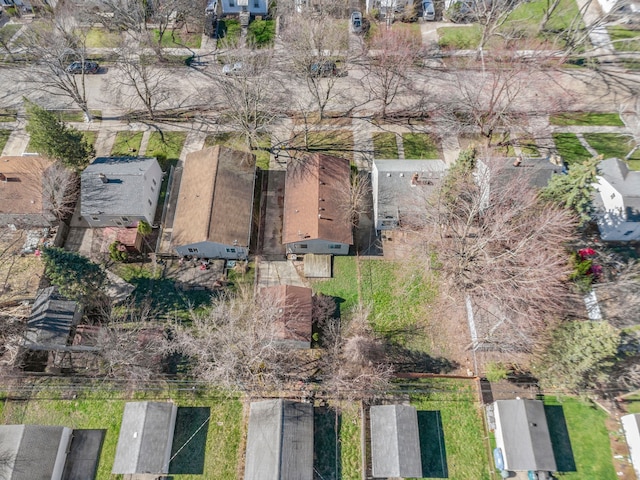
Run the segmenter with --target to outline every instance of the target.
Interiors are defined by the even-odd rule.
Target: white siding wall
[[[598,219],[598,225],[602,239],[608,241],[631,241],[640,239],[640,222],[627,222],[623,196],[608,182],[603,177],[598,177],[599,182],[595,185],[598,192],[604,205],[605,213],[601,214]]]
[[[379,185],[378,178],[379,172],[374,161],[372,168],[371,180],[372,184],[373,204],[374,211],[375,227],[377,231],[381,229],[380,223],[378,217],[378,183]]]
[[[624,415],[621,420],[624,430],[626,439],[630,452],[631,461],[637,476],[640,478],[640,432],[636,418],[637,414]]]
[[[72,430],[65,427],[62,433],[55,462],[54,468],[51,479],[54,480],[61,480],[63,473],[67,455],[70,445],[72,437]]]
[[[266,15],[268,12],[268,6],[266,0],[248,0],[248,5],[246,8],[251,14],[256,15]],[[240,13],[243,9],[243,7],[238,6],[238,0],[222,0],[221,5],[223,14],[235,14]]]
[[[320,254],[347,255],[349,252],[349,245],[340,243],[323,240],[308,240],[299,242],[291,243],[286,245],[286,249],[287,253],[305,254],[307,253]]]
[[[162,170],[157,162],[153,162],[151,166],[145,175],[145,183],[143,191],[144,205],[146,217],[146,221],[150,224],[153,224],[158,203],[160,189],[162,182]],[[151,204],[149,204],[149,200],[151,200]]]
[[[221,243],[209,242],[201,242],[197,243],[176,247],[176,252],[181,256],[196,256],[200,258],[218,258],[234,260],[241,259],[245,259],[248,255],[248,251],[247,247],[219,244]]]

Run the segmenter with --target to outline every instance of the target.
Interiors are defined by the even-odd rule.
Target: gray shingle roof
[[[81,215],[86,216],[94,214],[132,216],[144,216],[146,211],[144,189],[146,182],[144,176],[157,161],[155,158],[132,157],[101,157],[94,160],[81,174]],[[102,178],[101,174],[108,180],[105,184]]]
[[[599,167],[600,175],[616,189],[623,197],[626,216],[628,221],[640,221],[640,172],[629,170],[625,161],[615,158],[610,158],[600,162]],[[596,194],[596,204],[602,207],[602,202]]]
[[[0,451],[9,461],[0,463],[0,478],[8,480],[50,480],[57,466],[62,469],[63,465],[56,465],[59,448],[66,452],[70,438],[70,429],[64,427],[32,425],[0,425]]]
[[[177,407],[171,402],[130,402],[125,405],[112,473],[117,474],[159,474],[168,473],[169,461],[173,439]]]
[[[422,477],[422,466],[417,414],[415,407],[404,405],[385,405],[383,406],[371,406],[370,411],[372,471],[374,477]]]
[[[314,415],[313,408],[311,404],[279,399],[251,403],[247,441],[244,480],[313,480]]]
[[[496,444],[502,451],[506,469],[512,471],[556,471],[556,465],[543,403],[538,400],[515,399],[513,400],[499,400],[494,403],[494,414],[496,422]]]
[[[67,344],[76,313],[79,307],[76,302],[65,299],[57,293],[55,287],[50,287],[40,291],[35,300],[28,322],[28,329],[25,335],[25,347],[43,346],[53,348],[63,346]]]

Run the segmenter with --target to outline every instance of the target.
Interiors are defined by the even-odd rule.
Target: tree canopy
[[[591,215],[593,211],[592,198],[592,194],[597,183],[598,165],[603,157],[599,156],[584,161],[580,164],[571,165],[566,175],[554,175],[546,188],[541,191],[541,198],[554,202],[576,213],[579,218],[580,224],[583,225],[591,219]]]
[[[59,161],[67,166],[78,170],[85,166],[95,153],[93,147],[89,145],[82,133],[74,128],[66,126],[55,114],[25,99],[28,119],[26,129],[31,137],[31,146],[40,153]]]
[[[60,293],[71,299],[78,300],[86,299],[93,296],[98,293],[106,278],[106,274],[100,265],[92,262],[87,258],[77,253],[64,250],[65,249],[54,247],[43,249],[42,256],[45,266],[45,272],[51,283],[59,288]]]

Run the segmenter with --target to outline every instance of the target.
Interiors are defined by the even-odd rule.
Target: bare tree
[[[372,38],[370,46],[370,57],[366,61],[367,77],[363,80],[368,83],[369,89],[373,97],[381,103],[381,114],[383,118],[387,117],[388,110],[398,95],[412,84],[408,74],[415,62],[420,56],[420,47],[411,35],[402,30],[382,30]]]
[[[43,172],[42,179],[42,191],[44,208],[46,209],[59,220],[62,220],[73,213],[78,195],[79,191],[79,179],[75,172],[66,167],[60,163],[57,162]]]
[[[463,305],[467,297],[479,304],[494,306],[510,322],[505,322],[505,328],[511,328],[512,339],[522,338],[523,334],[530,338],[545,327],[545,322],[564,316],[572,297],[566,278],[571,270],[565,244],[575,238],[576,221],[567,210],[539,201],[536,189],[530,184],[531,172],[515,169],[508,170],[504,160],[482,160],[474,170],[469,162],[453,169],[437,196],[424,211],[423,225],[417,227],[427,245],[429,261],[436,260],[431,266],[440,270],[458,303]]]
[[[359,171],[353,167],[351,172],[350,185],[348,191],[344,191],[340,190],[336,191],[336,195],[339,199],[339,201],[345,221],[351,224],[355,227],[359,224],[360,216],[370,211],[371,195],[371,183],[369,173],[365,171]]]
[[[66,70],[71,61],[85,62],[87,58],[86,43],[86,31],[76,25],[70,17],[61,15],[52,22],[41,22],[31,25],[29,29],[23,36],[23,43],[27,53],[33,60],[31,67],[34,82],[39,90],[51,95],[66,97],[72,100],[83,112],[86,121],[92,121],[92,115],[88,106],[84,67],[78,75]]]

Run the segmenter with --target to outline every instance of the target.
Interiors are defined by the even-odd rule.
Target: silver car
[[[351,30],[352,32],[357,34],[362,32],[362,16],[361,12],[357,11],[354,11],[351,15],[351,24],[350,22]]]
[[[422,4],[423,12],[423,19],[427,21],[434,21],[435,19],[435,9],[432,0],[423,0]]]

